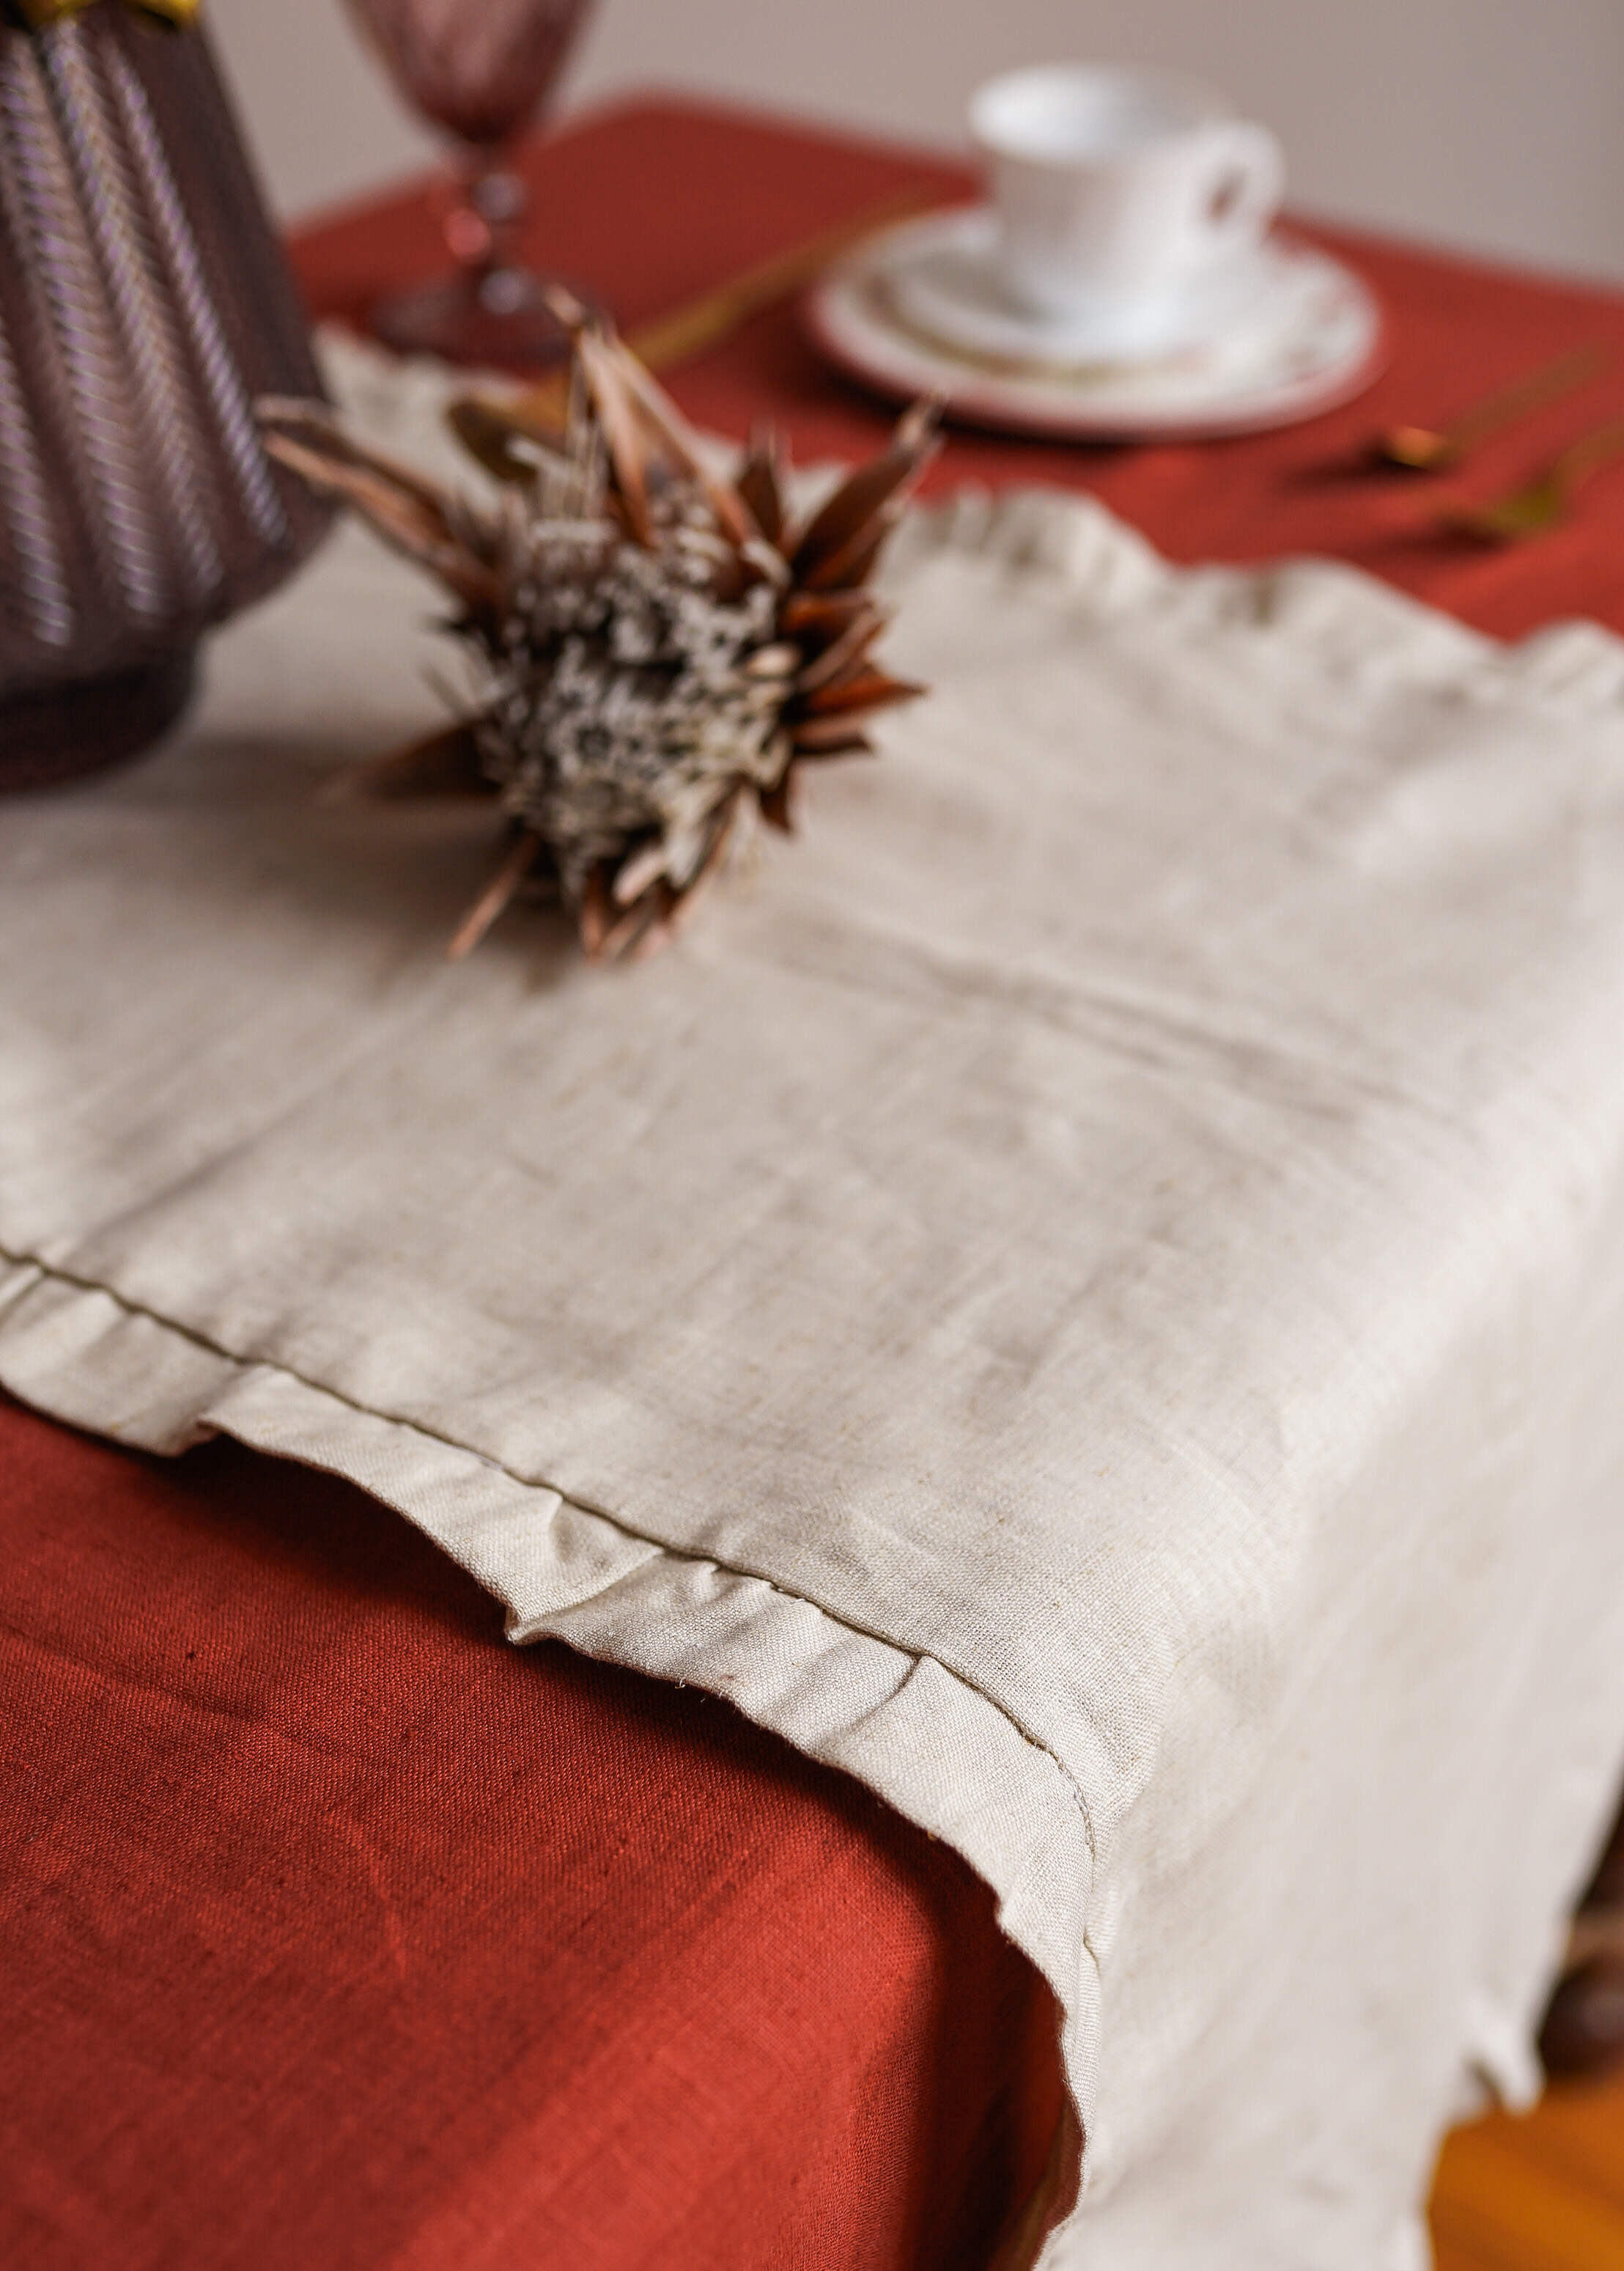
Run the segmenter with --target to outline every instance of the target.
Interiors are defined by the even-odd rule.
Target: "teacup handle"
[[[1278,211],[1284,187],[1284,159],[1279,142],[1265,127],[1245,122],[1215,123],[1206,132],[1207,145],[1198,196],[1198,220],[1212,251],[1222,251],[1260,241]]]

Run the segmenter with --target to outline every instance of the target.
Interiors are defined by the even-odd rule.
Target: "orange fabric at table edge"
[[[285,2265],[473,2271],[519,2260],[592,2267],[981,2266],[1037,2183],[1061,2108],[1050,1999],[996,1926],[990,1893],[955,1855],[718,1702],[545,1646],[509,1649],[493,1603],[409,1525],[346,1485],[220,1443],[168,1465],[93,1443],[0,1400],[0,1952],[8,2017],[0,2059],[0,2259],[12,2270]]]

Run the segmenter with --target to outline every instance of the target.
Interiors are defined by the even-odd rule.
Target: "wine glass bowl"
[[[455,265],[450,274],[382,301],[371,313],[372,328],[385,343],[403,352],[426,352],[454,361],[533,367],[557,361],[567,349],[565,334],[545,303],[545,285],[523,264],[519,244],[530,206],[526,185],[511,161],[511,145],[533,120],[554,83],[591,0],[349,0],[352,10],[406,103],[442,129],[453,144],[454,189],[442,216],[443,234]]]
[[[458,140],[475,148],[498,146],[527,121],[553,83],[583,10],[580,0],[353,0],[401,93],[411,104]]]

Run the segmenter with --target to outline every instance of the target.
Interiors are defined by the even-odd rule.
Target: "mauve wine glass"
[[[530,366],[552,361],[564,351],[563,333],[544,302],[545,285],[524,266],[517,249],[529,204],[527,187],[508,160],[511,144],[530,123],[552,86],[590,0],[349,0],[406,101],[455,138],[457,187],[445,216],[444,235],[457,267],[447,277],[386,299],[372,312],[372,326],[385,343],[403,352],[428,352],[456,361]]]

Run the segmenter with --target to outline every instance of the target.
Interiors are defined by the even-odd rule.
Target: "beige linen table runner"
[[[764,842],[662,960],[594,971],[549,913],[515,913],[462,966],[441,948],[489,861],[490,818],[320,804],[330,771],[434,719],[424,586],[350,529],[301,583],[219,638],[190,728],[136,769],[0,813],[0,1380],[41,1408],[123,1441],[174,1451],[213,1431],[344,1472],[409,1515],[508,1602],[511,1627],[712,1688],[954,1843],[996,1888],[1005,1925],[1056,1987],[1087,2148],[1084,2200],[1046,2260],[1105,2271],[1368,2271],[1413,2260],[1434,2139],[1479,2076],[1512,2095],[1531,2086],[1529,2036],[1624,1749],[1624,645],[1575,626],[1507,652],[1331,563],[1175,572],[1088,502],[1032,495],[923,513],[894,554],[895,661],[937,691],[889,727],[881,759],[822,769],[797,843]],[[372,422],[426,447],[434,386],[344,357],[340,374]]]

